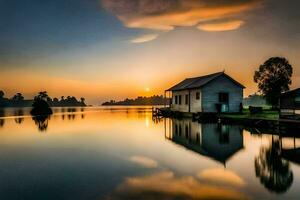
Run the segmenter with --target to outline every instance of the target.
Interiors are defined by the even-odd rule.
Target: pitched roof
[[[213,80],[223,75],[230,79],[233,82],[240,87],[245,88],[243,85],[236,81],[228,75],[223,72],[217,72],[219,73],[215,73],[203,76],[191,78],[188,78],[184,80],[172,87],[165,91],[176,91],[189,89],[200,88],[202,87]]]

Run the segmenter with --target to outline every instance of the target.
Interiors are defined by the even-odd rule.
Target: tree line
[[[140,96],[134,99],[131,99],[127,98],[121,101],[109,100],[111,101],[105,102],[101,105],[107,106],[112,105],[164,105],[165,103],[169,103],[166,101],[170,101],[168,99],[166,100],[163,95],[153,95],[155,96],[148,97],[144,97]]]
[[[81,97],[80,100],[77,100],[76,97],[72,96],[61,96],[60,99],[56,98],[57,97],[52,98],[48,95],[47,91],[42,91],[37,94],[34,98],[34,99],[25,99],[22,93],[17,93],[13,96],[10,98],[5,97],[5,94],[3,90],[0,90],[0,107],[31,107],[33,104],[35,99],[39,98],[43,99],[47,102],[50,107],[63,107],[82,106],[86,106],[85,99],[86,98]]]

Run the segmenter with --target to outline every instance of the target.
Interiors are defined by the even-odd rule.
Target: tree
[[[35,99],[39,99],[47,101],[49,97],[48,93],[46,92],[48,91],[42,91],[40,92],[39,92],[37,96],[36,95]]]
[[[47,101],[49,98],[49,97],[46,91],[42,91],[44,92],[39,92],[37,96],[34,97],[34,101],[32,107],[34,108],[31,110],[31,114],[35,116],[38,115],[49,115],[53,113],[52,110],[49,105]]]
[[[12,100],[16,101],[20,101],[24,100],[24,98],[22,94],[21,93],[17,93],[17,94],[13,96]]]
[[[81,106],[85,106],[86,105],[85,102],[85,98],[83,97],[80,98],[81,102],[80,100]]]
[[[289,85],[292,83],[291,78],[293,71],[292,67],[287,59],[282,57],[272,57],[266,61],[261,65],[260,66],[258,71],[255,71],[254,77],[254,81],[258,84],[259,92],[261,92],[264,96],[269,104],[271,104],[274,108],[278,107],[279,100],[280,96],[281,93],[289,90]]]

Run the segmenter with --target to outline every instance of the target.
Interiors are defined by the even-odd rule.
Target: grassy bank
[[[263,112],[258,114],[250,114],[249,110],[248,109],[244,109],[242,114],[222,114],[221,116],[226,118],[239,119],[250,119],[267,120],[274,120],[274,121],[279,119],[279,115],[278,111],[268,110],[263,110]]]

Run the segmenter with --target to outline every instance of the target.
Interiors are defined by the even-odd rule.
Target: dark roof
[[[165,91],[176,91],[190,89],[200,88],[212,81],[221,76],[225,76],[238,86],[244,88],[245,88],[243,85],[236,81],[228,75],[223,72],[220,72],[216,73],[203,76],[191,78],[188,78],[184,80],[172,87]]]
[[[285,92],[281,94],[282,96],[291,95],[297,94],[300,93],[300,88],[299,88]]]

